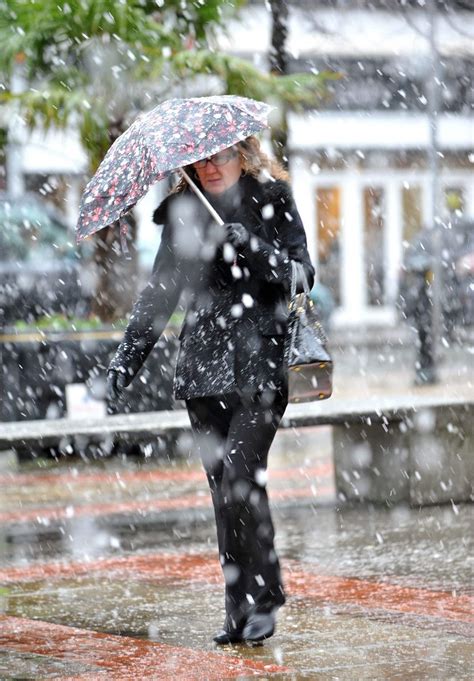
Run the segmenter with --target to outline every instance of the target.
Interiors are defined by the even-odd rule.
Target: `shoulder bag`
[[[327,337],[317,315],[313,302],[310,297],[310,291],[306,277],[303,272],[304,293],[297,295],[296,290],[298,268],[296,261],[291,260],[292,272],[287,335],[285,345],[285,355],[288,368],[289,390],[289,402],[296,403],[327,399],[332,395],[333,362],[327,348]]]

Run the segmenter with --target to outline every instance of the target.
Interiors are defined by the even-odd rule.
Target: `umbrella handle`
[[[207,209],[216,222],[220,225],[224,225],[224,221],[214,208],[210,202],[208,201],[199,188],[194,182],[189,175],[183,168],[178,168],[179,171],[191,188],[196,195]]]

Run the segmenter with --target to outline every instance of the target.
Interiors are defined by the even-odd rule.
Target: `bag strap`
[[[290,303],[293,308],[296,299],[297,277],[298,279],[299,270],[303,281],[303,285],[305,298],[308,300],[310,299],[310,290],[308,282],[305,271],[302,265],[291,259],[290,259],[292,271],[291,281],[290,296]]]

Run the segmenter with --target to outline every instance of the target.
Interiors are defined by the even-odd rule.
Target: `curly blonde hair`
[[[282,164],[266,155],[262,150],[259,140],[254,136],[250,136],[235,145],[239,153],[243,172],[257,178],[265,171],[272,179],[288,181],[289,175]]]
[[[263,175],[270,179],[288,181],[289,175],[283,165],[263,152],[259,140],[254,136],[250,136],[234,145],[239,154],[241,163],[242,171],[244,175],[251,175],[252,177],[259,178]],[[184,190],[188,185],[184,178],[180,178],[176,185],[171,189],[170,193],[177,193]],[[184,168],[195,179],[195,174],[192,164]]]

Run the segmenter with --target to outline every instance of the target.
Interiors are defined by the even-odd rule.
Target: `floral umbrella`
[[[86,187],[82,197],[76,232],[77,242],[118,221],[123,235],[127,228],[123,217],[149,189],[151,185],[167,176],[171,173],[200,159],[208,157],[266,128],[270,105],[243,97],[231,95],[168,100],[147,113],[141,114],[125,132],[116,140],[107,153],[95,174]]]

